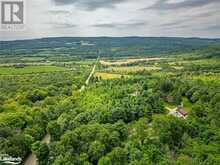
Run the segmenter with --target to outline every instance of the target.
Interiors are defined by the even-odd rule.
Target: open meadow
[[[39,73],[56,72],[63,71],[67,71],[67,68],[54,66],[26,66],[18,67],[14,66],[16,67],[10,66],[12,67],[0,67],[0,75],[15,75],[28,74]]]

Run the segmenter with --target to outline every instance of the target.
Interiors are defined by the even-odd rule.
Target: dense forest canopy
[[[39,165],[220,165],[220,159],[220,46],[220,40],[216,39],[180,38],[143,38],[139,37],[113,38],[50,38],[22,41],[9,41],[1,42],[0,55],[0,155],[7,155],[22,158],[21,164],[28,165],[35,162]]]

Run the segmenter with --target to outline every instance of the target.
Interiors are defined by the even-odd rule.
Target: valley
[[[154,47],[150,44],[145,45],[146,38],[139,38],[134,41],[140,44],[132,47],[134,38],[113,39],[93,38],[86,38],[84,42],[89,44],[77,45],[76,49],[65,47],[60,38],[59,45],[53,45],[49,39],[45,39],[36,46],[35,41],[24,41],[10,42],[15,45],[12,51],[7,48],[7,41],[2,44],[5,48],[0,50],[0,154],[7,154],[14,157],[20,157],[24,165],[94,165],[191,165],[218,165],[220,161],[219,143],[220,135],[219,114],[220,104],[220,52],[218,40],[198,39],[169,39],[171,44],[166,49],[166,53],[161,53],[164,48],[157,43]],[[176,40],[181,41],[184,48],[177,46],[172,47]],[[153,42],[165,42],[169,38],[157,39]],[[74,41],[80,39],[74,38],[63,39]],[[23,44],[30,45],[27,49],[23,48]],[[150,46],[154,48],[143,49],[143,44],[145,48]]]

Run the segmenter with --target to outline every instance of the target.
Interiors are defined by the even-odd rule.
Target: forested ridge
[[[59,38],[47,38],[27,40],[9,41],[0,41],[1,48],[0,49],[0,56],[13,56],[17,55],[22,56],[50,56],[50,52],[53,52],[53,55],[62,56],[75,56],[83,58],[96,58],[101,51],[102,56],[112,57],[125,56],[153,56],[173,54],[186,52],[190,52],[201,49],[208,46],[215,45],[220,45],[220,39],[212,39],[192,38],[158,37],[83,37],[61,37]]]

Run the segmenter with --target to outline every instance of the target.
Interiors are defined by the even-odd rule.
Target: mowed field
[[[155,66],[132,66],[130,67],[112,67],[108,69],[114,72],[125,73],[137,72],[142,71],[160,70],[162,68]]]
[[[128,59],[113,60],[109,61],[111,60],[100,60],[100,62],[102,65],[109,66],[116,65],[118,66],[123,65],[127,65],[133,63],[139,62],[150,61],[154,61],[163,60],[167,58],[126,58]]]
[[[0,75],[18,75],[23,74],[40,73],[53,72],[62,71],[66,71],[67,69],[68,68],[53,66],[26,66],[22,68],[10,67],[0,67]]]
[[[120,79],[122,76],[123,75],[111,73],[101,72],[96,72],[95,75],[95,77],[101,78],[106,80],[107,79]]]

